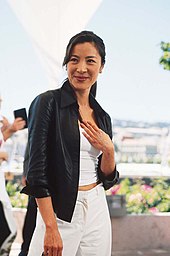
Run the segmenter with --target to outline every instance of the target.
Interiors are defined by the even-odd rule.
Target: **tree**
[[[170,70],[170,43],[161,42],[161,48],[163,51],[163,55],[160,59],[159,62],[162,66],[163,64],[163,68],[166,70]]]

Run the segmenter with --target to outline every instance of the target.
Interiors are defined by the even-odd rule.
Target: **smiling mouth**
[[[88,79],[88,77],[80,76],[75,76],[76,79],[80,81],[84,81]]]

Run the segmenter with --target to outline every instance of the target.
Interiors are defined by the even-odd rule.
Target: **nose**
[[[78,63],[77,68],[77,72],[82,73],[88,72],[87,71],[87,66],[85,61],[82,61]]]

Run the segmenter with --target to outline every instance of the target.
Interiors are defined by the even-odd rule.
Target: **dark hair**
[[[93,43],[97,50],[98,50],[99,54],[101,57],[101,61],[104,66],[105,62],[105,55],[106,57],[105,46],[103,40],[98,36],[91,31],[82,31],[71,38],[68,44],[66,49],[66,53],[64,58],[63,65],[64,66],[69,62],[72,52],[74,46],[78,44],[88,42]]]

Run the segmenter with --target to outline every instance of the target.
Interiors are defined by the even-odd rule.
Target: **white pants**
[[[63,241],[63,252],[62,256],[111,256],[111,224],[105,194],[104,187],[100,184],[92,189],[88,191],[78,191],[78,195],[76,204],[73,216],[71,223],[66,222],[61,220],[57,218],[58,227]],[[43,221],[39,212],[38,211],[37,219],[37,223],[32,240],[28,256],[40,256],[43,251],[43,244],[44,240],[45,228]]]

